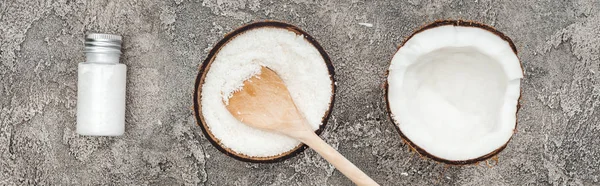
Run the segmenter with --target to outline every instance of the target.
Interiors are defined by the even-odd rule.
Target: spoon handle
[[[298,139],[310,147],[321,155],[325,159],[339,170],[343,174],[347,177],[353,182],[357,185],[361,186],[366,185],[379,185],[367,175],[352,163],[348,160],[336,150],[311,131],[305,133],[300,137]]]

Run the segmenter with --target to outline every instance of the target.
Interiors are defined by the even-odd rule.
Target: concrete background
[[[322,137],[383,185],[600,185],[600,175],[600,2],[584,1],[493,1],[487,0],[453,1],[317,1],[304,0],[284,1],[183,0],[167,1],[92,1],[82,2],[70,0],[48,1],[0,0],[0,185],[301,185],[351,185],[349,181],[311,150],[281,163],[267,164],[243,163],[222,154],[207,141],[196,124],[191,109],[193,87],[198,68],[212,46],[228,32],[246,23],[267,19],[286,21],[305,30],[317,39],[330,55],[335,66],[338,89],[334,111]],[[523,107],[518,114],[518,132],[505,150],[499,154],[499,165],[489,168],[483,164],[477,166],[447,167],[414,155],[399,141],[399,136],[386,116],[382,85],[385,79],[384,73],[397,45],[415,29],[436,19],[469,19],[492,25],[513,39],[526,72],[523,82]],[[93,31],[121,34],[125,38],[122,62],[128,65],[127,130],[123,137],[80,137],[75,132],[76,90],[77,63],[84,61],[83,46],[85,34]],[[360,26],[361,22],[372,23],[373,27]]]

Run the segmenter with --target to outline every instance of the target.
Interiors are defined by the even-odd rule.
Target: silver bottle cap
[[[97,33],[92,33],[87,36],[85,42],[85,50],[87,62],[108,63],[118,63],[121,52],[122,37],[117,35]]]

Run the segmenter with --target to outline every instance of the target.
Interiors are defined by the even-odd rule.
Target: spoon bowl
[[[242,89],[233,93],[226,106],[227,110],[237,119],[249,126],[259,129],[267,131],[280,133],[296,139],[306,144],[318,153],[333,165],[343,174],[358,185],[379,185],[338,152],[316,135],[298,110],[283,80],[273,71],[262,66],[260,74],[256,75],[245,81]]]

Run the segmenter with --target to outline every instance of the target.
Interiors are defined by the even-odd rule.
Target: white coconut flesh
[[[201,104],[203,117],[210,131],[224,147],[231,149],[237,153],[252,157],[265,157],[276,156],[294,149],[301,142],[283,135],[264,131],[247,126],[232,116],[225,106],[233,92],[242,88],[244,81],[260,72],[261,66],[265,66],[276,72],[282,79],[286,85],[297,107],[314,130],[318,130],[331,102],[333,86],[328,69],[323,58],[317,49],[302,36],[282,28],[263,27],[249,30],[237,35],[220,49],[207,72],[201,91]]]
[[[486,155],[504,146],[510,139],[516,126],[516,117],[517,105],[520,94],[520,81],[523,77],[520,63],[509,43],[490,31],[479,28],[448,25],[431,28],[418,33],[408,40],[394,55],[389,69],[388,84],[388,100],[392,117],[402,133],[417,146],[431,155],[448,161],[462,161],[475,159]]]

